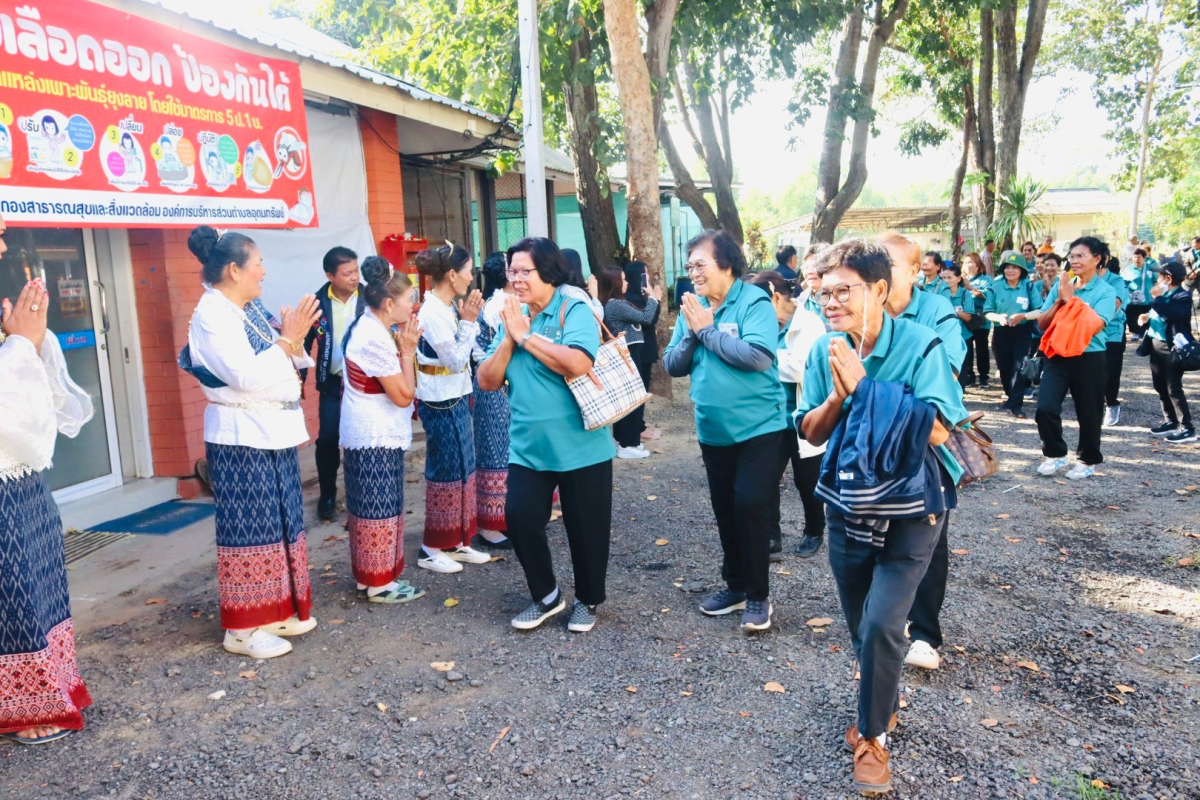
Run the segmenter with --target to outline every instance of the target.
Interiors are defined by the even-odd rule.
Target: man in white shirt
[[[344,361],[342,342],[350,325],[364,310],[364,301],[360,283],[360,273],[356,252],[344,247],[335,247],[326,254],[323,261],[327,282],[316,293],[322,314],[305,339],[305,352],[310,351],[313,341],[317,342],[316,365],[316,387],[319,393],[319,429],[316,441],[315,454],[320,490],[318,517],[323,522],[332,522],[336,514],[337,476],[340,465],[340,448],[339,435]]]

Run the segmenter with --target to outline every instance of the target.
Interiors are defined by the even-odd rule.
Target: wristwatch
[[[526,331],[519,340],[518,345],[521,349],[524,349],[527,342],[533,335],[531,331]]]

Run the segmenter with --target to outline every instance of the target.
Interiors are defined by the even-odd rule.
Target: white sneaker
[[[618,447],[617,454],[617,458],[624,459],[640,459],[647,458],[651,455],[649,451],[635,447]]]
[[[936,670],[940,665],[940,658],[936,650],[927,642],[920,640],[913,640],[904,659],[904,664],[928,670]]]
[[[463,568],[461,564],[451,558],[444,552],[440,550],[431,552],[422,547],[420,557],[418,561],[418,567],[441,573],[454,573],[461,572]]]
[[[1103,424],[1103,427],[1112,427],[1118,425],[1120,420],[1120,405],[1107,407],[1105,413]]]
[[[248,656],[255,659],[268,659],[284,655],[292,651],[293,647],[289,641],[267,632],[261,628],[257,628],[248,634],[244,636],[229,630],[225,632],[223,644],[225,650],[231,653]]]
[[[317,627],[317,621],[314,616],[305,621],[301,621],[294,615],[284,621],[263,626],[259,629],[275,636],[283,637],[298,636],[309,632]]]
[[[1042,464],[1037,467],[1038,474],[1045,476],[1049,476],[1053,475],[1058,471],[1067,465],[1067,457],[1060,458],[1047,458]]]
[[[1084,464],[1081,462],[1076,462],[1064,477],[1071,480],[1081,480],[1092,476],[1095,471],[1093,466]]]
[[[487,563],[491,560],[491,556],[468,546],[462,546],[449,550],[443,551],[446,556],[455,561],[474,564],[480,564]]]

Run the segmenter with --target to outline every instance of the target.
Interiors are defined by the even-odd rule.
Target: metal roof
[[[275,18],[235,24],[197,11],[194,3],[183,0],[145,0],[149,3],[270,47],[347,71],[362,79],[403,91],[417,100],[435,102],[498,124],[502,122],[500,117],[465,103],[427,91],[409,82],[351,60],[355,52],[352,48],[310,27],[297,18]]]

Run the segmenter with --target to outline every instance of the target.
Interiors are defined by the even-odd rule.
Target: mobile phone
[[[643,272],[641,278],[641,283],[643,292],[648,291],[650,284],[649,276],[647,272]]]

